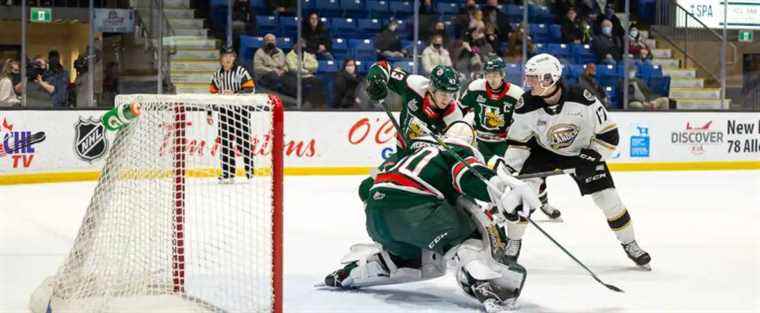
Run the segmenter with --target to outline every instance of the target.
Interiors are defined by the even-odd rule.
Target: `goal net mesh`
[[[56,275],[45,282],[32,299],[32,309],[46,299],[54,312],[273,312],[276,279],[273,264],[277,257],[273,215],[277,209],[275,172],[282,169],[274,165],[272,152],[282,140],[275,131],[274,112],[281,109],[278,98],[265,95],[227,96],[186,95],[125,95],[117,97],[117,105],[138,102],[142,109],[139,117],[117,133],[71,251]],[[219,179],[225,176],[235,180]]]

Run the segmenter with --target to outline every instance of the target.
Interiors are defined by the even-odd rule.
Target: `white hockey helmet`
[[[532,57],[526,62],[524,72],[525,75],[524,80],[524,85],[526,89],[534,87],[527,83],[530,81],[539,83],[545,89],[549,89],[558,83],[562,74],[563,67],[560,61],[555,57],[549,54],[543,53]]]
[[[462,120],[457,121],[449,125],[445,132],[446,139],[450,139],[459,140],[464,142],[471,146],[475,144],[476,133],[473,127],[468,123]]]

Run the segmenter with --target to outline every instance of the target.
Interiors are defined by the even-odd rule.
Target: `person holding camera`
[[[53,107],[60,108],[66,106],[68,101],[68,73],[63,67],[60,62],[60,55],[57,50],[50,50],[47,61],[40,56],[37,56],[27,69],[27,76],[31,84],[27,84],[27,103],[31,106],[46,106],[52,103]]]

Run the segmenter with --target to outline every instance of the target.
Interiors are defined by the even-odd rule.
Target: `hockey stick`
[[[21,141],[18,145],[12,146],[7,149],[3,149],[0,152],[0,157],[3,157],[9,154],[9,151],[15,151],[40,142],[44,141],[46,138],[45,132],[41,131],[32,134],[28,141]],[[9,134],[5,134],[5,139],[7,139]]]
[[[623,290],[613,285],[604,282],[590,269],[565,248],[528,216],[526,219],[536,228],[548,238],[566,254],[591,275],[594,280],[611,290],[622,293]],[[423,130],[433,137],[436,142],[444,148],[444,151],[460,162],[478,178],[484,182],[488,188],[496,192],[496,194],[501,194],[501,191],[490,183],[483,175],[478,172],[455,152],[451,151],[447,144],[438,136],[427,129],[425,125],[421,125]],[[380,101],[381,106],[382,105],[397,131],[400,131],[400,128],[388,109],[384,104],[384,101]]]

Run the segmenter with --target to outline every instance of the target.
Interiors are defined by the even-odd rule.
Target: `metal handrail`
[[[673,0],[667,0],[673,3],[678,8],[682,10],[686,15],[692,18],[702,26],[702,28],[708,31],[719,40],[723,40],[723,36],[717,33],[717,32],[710,28],[699,19],[679,4]],[[734,64],[738,58],[737,49],[736,45],[730,42],[727,43],[733,48],[733,59],[731,62],[727,62],[727,64]]]
[[[168,18],[162,8],[161,3],[156,0],[150,0],[149,14],[151,15],[151,20],[156,10],[160,15],[159,17],[161,25],[161,34],[154,34],[153,25],[141,15],[139,9],[135,10],[136,21],[140,27],[138,34],[143,40],[147,51],[151,52],[155,59],[159,61],[157,70],[159,73],[159,84],[163,84],[164,79],[171,87],[170,70],[170,55],[177,53],[172,40],[168,46],[163,38],[168,37],[174,37],[176,33],[168,21]],[[167,46],[170,48],[165,50],[163,46]]]
[[[685,58],[690,60],[706,73],[710,74],[715,81],[720,81],[720,77],[716,74],[711,71],[704,65],[693,57],[687,53],[687,51],[679,46],[670,38],[666,35],[658,31],[656,27],[652,27],[650,30],[654,33],[660,36],[665,41],[674,48],[683,54]]]

